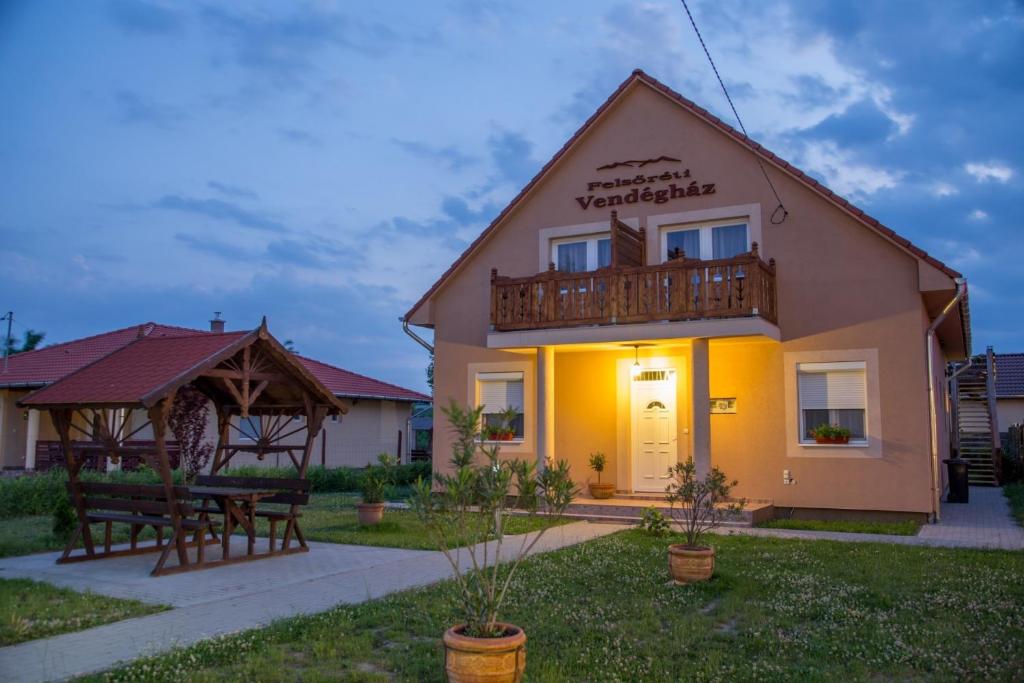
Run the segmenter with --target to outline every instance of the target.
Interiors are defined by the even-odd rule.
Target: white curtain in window
[[[564,272],[582,272],[587,270],[587,242],[574,242],[573,243],[559,244],[557,247],[557,270]]]
[[[838,369],[815,369],[813,364],[800,364],[798,374],[798,387],[801,410],[852,409],[866,409],[866,381],[863,366]],[[817,364],[821,365],[840,365],[838,364]]]
[[[597,241],[598,255],[598,262],[597,267],[601,268],[609,266],[611,263],[611,239],[600,239]]]
[[[720,226],[712,228],[712,259],[730,258],[747,251],[746,224]]]
[[[684,252],[686,257],[692,259],[701,258],[700,243],[700,229],[694,229],[692,230],[684,230],[669,232],[667,235],[667,247],[668,253],[665,258],[671,257],[677,247]]]
[[[509,373],[482,373],[478,375],[480,403],[484,405],[484,414],[491,414],[499,412],[511,407],[522,411],[524,402],[523,379],[523,373],[519,372]]]

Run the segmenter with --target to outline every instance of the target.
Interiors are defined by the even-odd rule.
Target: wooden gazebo
[[[297,506],[308,499],[308,486],[304,483],[314,441],[328,415],[348,412],[346,403],[336,397],[269,333],[265,319],[259,328],[250,332],[211,333],[159,338],[142,337],[21,400],[21,406],[49,411],[60,440],[69,478],[68,488],[78,520],[78,527],[58,563],[161,550],[154,575],[308,549],[298,524]],[[215,410],[218,436],[210,473],[216,476],[238,452],[287,453],[297,470],[297,481],[204,477],[199,488],[175,485],[168,455],[168,418],[178,390],[191,385],[211,400]],[[136,486],[82,481],[79,475],[86,458],[99,449],[115,462],[127,455],[140,457],[160,475],[160,486]],[[281,519],[287,523],[280,551],[275,549],[272,531],[269,552],[254,554],[254,518],[257,502],[289,503],[289,511],[269,513],[272,526]],[[235,558],[228,558],[230,532],[237,523],[245,525],[249,535],[248,554]],[[205,561],[204,546],[218,542],[216,528],[221,525],[210,516],[224,513],[223,555],[213,562]],[[111,523],[125,523],[131,527],[130,548],[111,548]],[[158,531],[155,545],[138,545],[137,534],[149,525]],[[105,523],[103,550],[98,549],[89,526]],[[178,565],[165,569],[164,564],[174,550]],[[140,441],[132,437],[151,430],[151,440]],[[171,530],[170,541],[162,543],[163,528]],[[85,553],[72,554],[79,538]],[[300,545],[290,549],[291,535],[296,535]],[[243,431],[239,423],[244,419],[250,431]],[[189,556],[189,547],[196,548],[195,559]]]

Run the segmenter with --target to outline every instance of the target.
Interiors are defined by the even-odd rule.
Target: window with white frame
[[[551,260],[560,272],[586,272],[609,266],[611,262],[611,238],[607,234],[603,235],[578,236],[551,241]]]
[[[485,439],[507,441],[522,440],[524,436],[524,372],[488,372],[477,374],[478,403],[484,406],[482,430]]]
[[[662,231],[662,252],[666,261],[670,258],[679,248],[687,258],[697,258],[706,260],[729,258],[750,251],[750,239],[747,221],[733,220],[710,223],[681,225],[664,227]]]
[[[243,418],[239,417],[238,428],[242,438],[253,441],[257,441],[261,438],[262,434],[261,420],[260,416],[253,415]]]
[[[865,443],[867,439],[866,398],[866,369],[864,361],[851,362],[797,363],[797,371],[799,403],[800,443],[814,443],[813,430],[823,425],[832,425],[849,429],[851,443]]]

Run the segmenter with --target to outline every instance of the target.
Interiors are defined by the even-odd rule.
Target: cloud
[[[196,251],[214,255],[229,261],[249,261],[258,255],[251,250],[212,238],[207,235],[199,236],[186,233],[177,233],[173,236],[177,241]]]
[[[972,162],[966,163],[964,167],[967,173],[974,177],[977,182],[983,183],[992,180],[1002,183],[1006,183],[1013,177],[1014,173],[1013,169],[1005,163],[994,161],[987,162]]]
[[[929,188],[930,193],[937,197],[947,197],[956,195],[960,192],[957,187],[947,182],[941,181],[936,181]]]
[[[278,132],[281,137],[290,143],[318,147],[323,144],[320,138],[307,131],[294,128],[280,128]]]
[[[820,174],[829,188],[848,199],[861,199],[885,189],[896,187],[905,173],[857,162],[851,152],[841,148],[832,141],[806,143],[800,155],[799,163],[805,170]]]
[[[973,221],[984,221],[989,218],[989,214],[985,211],[981,209],[975,209],[968,214],[968,218]]]
[[[452,145],[442,146],[436,146],[417,141],[409,141],[392,138],[392,142],[404,151],[413,156],[429,161],[436,162],[453,171],[458,171],[479,162],[479,158],[462,153],[459,149]]]
[[[227,196],[241,198],[258,199],[259,195],[248,189],[211,180],[206,184],[209,188]]]
[[[282,239],[271,241],[266,247],[266,257],[274,263],[284,263],[311,268],[321,268],[325,265],[319,254],[316,244],[305,244],[295,239]]]
[[[501,131],[490,136],[487,142],[487,146],[498,173],[498,179],[520,186],[525,185],[539,169],[540,165],[532,159],[533,144],[523,134],[507,131]]]
[[[187,118],[183,110],[177,107],[156,102],[133,90],[120,90],[115,95],[115,101],[118,111],[118,117],[122,122],[130,124],[142,124],[165,128],[170,128],[178,125]]]
[[[176,33],[181,30],[183,23],[181,15],[176,11],[164,3],[152,2],[145,0],[112,0],[108,4],[109,13],[115,24],[128,31],[150,34],[167,34]]]
[[[166,209],[199,215],[222,221],[232,222],[243,227],[272,232],[287,232],[287,228],[280,222],[243,208],[236,204],[218,199],[204,199],[185,197],[178,195],[166,195],[152,204],[154,208]]]

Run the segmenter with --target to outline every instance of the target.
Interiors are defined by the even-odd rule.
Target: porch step
[[[609,499],[580,498],[569,506],[565,516],[571,518],[636,524],[640,522],[644,511],[650,507],[655,507],[668,517],[670,513],[670,506],[665,502],[664,497],[650,496],[645,497],[641,494],[626,495],[622,494]],[[742,510],[723,522],[723,526],[750,527],[774,517],[773,505],[769,502],[748,502]]]

